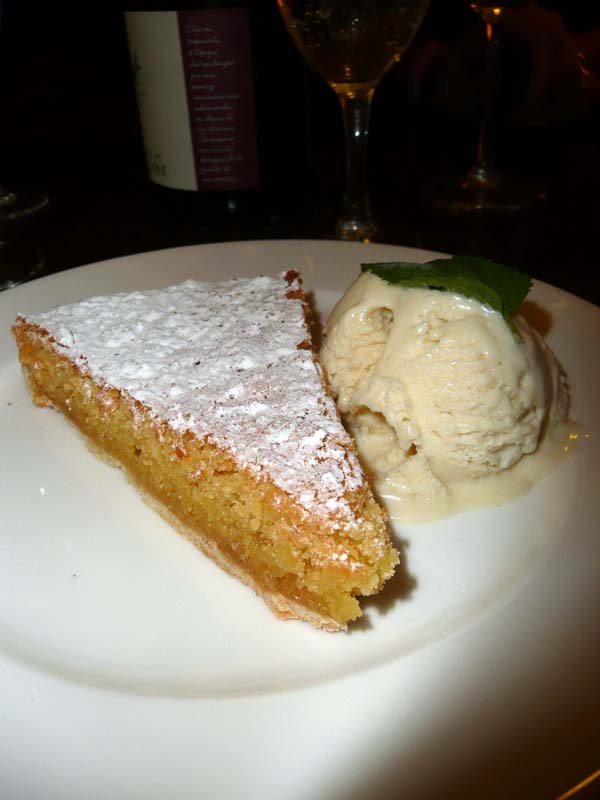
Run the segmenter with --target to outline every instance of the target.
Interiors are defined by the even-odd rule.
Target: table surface
[[[251,221],[243,219],[212,223],[193,219],[193,208],[183,216],[161,191],[158,196],[153,186],[120,186],[114,190],[90,190],[56,186],[50,192],[50,202],[46,211],[22,226],[22,236],[39,244],[45,254],[47,274],[85,264],[133,253],[191,244],[254,239],[331,238],[336,218],[336,194],[329,195],[329,202],[295,218]],[[595,231],[600,209],[577,199],[570,205],[559,185],[543,207],[523,216],[486,218],[476,215],[456,218],[435,216],[412,202],[408,191],[394,203],[376,205],[381,231],[379,241],[443,252],[482,255],[516,267],[600,306],[600,265],[596,245]]]

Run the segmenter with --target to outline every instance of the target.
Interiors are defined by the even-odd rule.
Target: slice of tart
[[[143,496],[174,526],[220,566],[252,587],[280,618],[300,618],[327,630],[343,629],[362,613],[356,596],[376,593],[391,575],[399,558],[391,543],[385,519],[366,482],[351,439],[342,426],[312,348],[307,321],[307,307],[298,273],[288,271],[277,279],[264,277],[207,283],[192,280],[165,289],[93,298],[43,313],[17,317],[13,330],[26,378],[35,404],[58,409],[79,429],[97,454],[122,467]]]

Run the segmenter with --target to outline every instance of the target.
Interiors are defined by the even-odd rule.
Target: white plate
[[[32,312],[99,293],[165,286],[193,276],[210,280],[299,268],[324,315],[365,260],[426,259],[432,254],[395,247],[304,241],[280,241],[200,246],[127,257],[58,274],[4,293],[0,298],[0,668],[3,696],[0,714],[0,795],[15,800],[94,798],[329,798],[549,796],[599,766],[600,658],[599,434],[600,426],[599,308],[539,282],[530,297],[552,317],[547,338],[567,370],[572,388],[572,415],[590,435],[578,451],[525,497],[500,507],[471,511],[434,524],[398,528],[395,533],[405,544],[406,568],[378,599],[364,604],[368,617],[348,635],[319,633],[303,623],[277,621],[251,591],[217,569],[144,505],[119,471],[95,460],[58,413],[33,407],[24,387],[8,331],[16,312]]]

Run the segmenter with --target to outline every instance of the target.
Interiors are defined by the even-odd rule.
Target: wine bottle
[[[301,166],[305,154],[302,114],[302,67],[297,62],[273,1],[245,2],[238,0],[196,0],[168,3],[152,0],[128,3],[125,20],[149,176],[155,184],[180,192],[193,192],[200,200],[199,209],[211,218],[232,215],[255,219],[272,217],[303,194],[297,184],[302,181]],[[287,73],[286,85],[281,83],[282,70]]]

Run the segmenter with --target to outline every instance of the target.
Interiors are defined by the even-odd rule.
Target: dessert
[[[385,518],[367,484],[352,441],[343,428],[311,346],[306,317],[307,309],[298,273],[288,272],[277,278],[234,279],[212,284],[192,280],[161,290],[97,297],[47,312],[17,317],[13,330],[23,368],[35,404],[57,408],[83,433],[97,454],[121,466],[140,492],[182,533],[223,568],[254,588],[280,618],[300,618],[327,630],[343,629],[362,613],[356,596],[376,593],[393,571],[399,557],[391,544]]]
[[[469,483],[474,493],[478,481],[504,472],[537,450],[544,433],[566,420],[568,403],[565,377],[555,357],[540,335],[517,315],[505,314],[476,298],[459,292],[420,285],[396,285],[385,279],[386,269],[371,271],[367,268],[339,301],[328,321],[321,357],[340,410],[355,439],[364,464],[373,475],[381,495],[394,499],[394,515],[408,519],[426,518],[451,508],[454,489]],[[441,259],[434,270],[445,269]],[[439,279],[431,268],[433,285]]]

